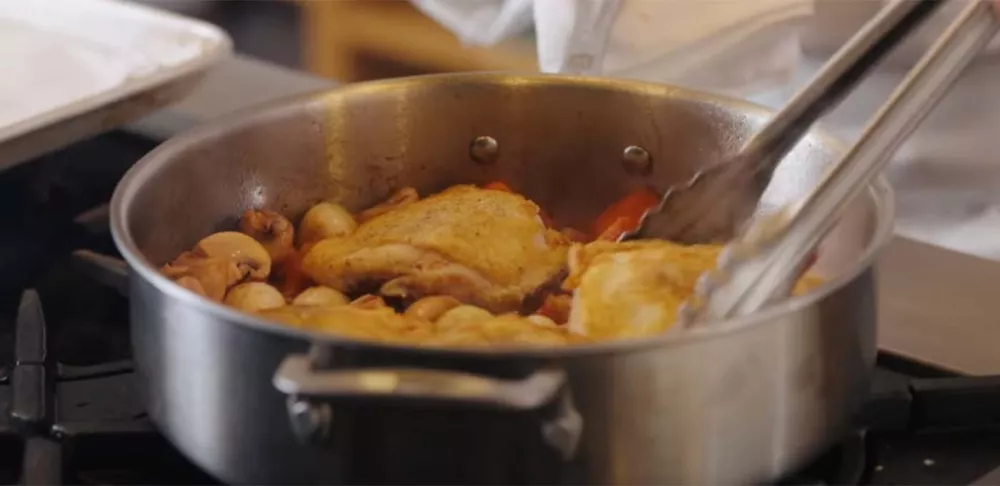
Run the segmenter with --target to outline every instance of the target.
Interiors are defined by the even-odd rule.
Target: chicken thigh
[[[345,236],[324,239],[308,250],[302,262],[302,270],[315,281],[343,292],[351,292],[365,285],[379,285],[382,295],[416,298],[428,295],[450,295],[465,303],[472,304],[497,313],[520,311],[525,298],[563,273],[568,242],[560,233],[546,228],[540,217],[538,206],[518,194],[461,185],[376,216],[360,225],[355,232]]]
[[[568,325],[571,330],[594,339],[617,339],[649,336],[670,331],[676,321],[679,307],[693,293],[696,282],[703,272],[714,267],[722,245],[682,245],[660,240],[640,240],[622,243],[598,241],[587,245],[579,245],[570,250],[569,261],[570,274],[563,287],[574,292]],[[822,282],[818,277],[807,274],[798,281],[793,293],[800,294]]]

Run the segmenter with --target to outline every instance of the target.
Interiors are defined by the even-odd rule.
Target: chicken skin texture
[[[573,290],[573,299],[568,323],[570,330],[596,340],[644,337],[673,331],[680,305],[693,294],[699,276],[705,271],[714,267],[722,246],[718,245],[682,245],[660,240],[639,240],[621,243],[599,241],[585,245],[574,246],[570,251],[569,260],[570,275],[563,284],[565,290]],[[806,273],[796,284],[793,293],[799,295],[820,284],[821,278]]]
[[[460,185],[377,216],[361,224],[354,233],[344,236],[324,239],[310,248],[303,258],[302,269],[312,280],[347,294],[365,285],[379,285],[381,295],[411,298],[418,298],[429,295],[450,295],[465,303],[475,305],[496,313],[520,311],[527,297],[543,286],[554,281],[564,273],[568,242],[564,236],[545,227],[537,205],[517,194],[465,185]]]

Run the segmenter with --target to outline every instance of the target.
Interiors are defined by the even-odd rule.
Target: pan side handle
[[[127,263],[122,259],[98,253],[84,249],[73,251],[73,261],[83,272],[102,284],[110,286],[123,296],[128,296],[129,278],[129,269]]]
[[[528,411],[537,409],[553,401],[565,384],[565,373],[558,369],[542,369],[522,379],[512,380],[499,379],[461,372],[427,369],[399,368],[372,368],[312,371],[310,357],[303,354],[288,356],[278,369],[273,382],[278,390],[290,395],[310,396],[331,399],[401,400],[512,411]]]
[[[389,367],[314,370],[309,356],[304,353],[286,357],[273,378],[274,387],[289,396],[288,407],[293,430],[304,441],[320,442],[329,436],[333,405],[337,402],[358,401],[415,406],[494,410],[504,412],[530,412],[553,406],[541,423],[541,432],[544,439],[565,460],[571,460],[576,454],[583,426],[582,417],[573,405],[566,381],[566,372],[558,368],[542,368],[521,379],[502,379],[457,371],[433,369]]]

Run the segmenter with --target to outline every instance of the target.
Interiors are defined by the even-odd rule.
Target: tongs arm
[[[680,317],[682,322],[713,321],[749,314],[758,310],[776,298],[788,295],[808,256],[821,240],[834,226],[845,209],[874,179],[886,166],[894,153],[936,104],[961,73],[997,32],[1000,22],[990,2],[973,1],[963,10],[880,109],[854,145],[801,202],[777,212],[755,218],[747,230],[722,253],[716,270],[703,275],[693,298],[684,306]]]
[[[869,71],[932,15],[945,0],[897,0],[881,10],[855,34],[815,76],[813,80],[784,105],[771,121],[747,141],[741,151],[742,156],[760,160],[765,169],[773,169],[798,142],[820,117],[835,106],[863,80]]]
[[[734,230],[742,226],[771,179],[775,169],[817,119],[835,106],[893,49],[937,10],[944,0],[897,0],[884,8],[851,37],[805,86],[730,158],[702,169],[686,182],[672,186],[664,192],[658,205],[646,212],[636,229],[623,235],[622,240],[653,237],[684,243],[703,243],[731,237]]]

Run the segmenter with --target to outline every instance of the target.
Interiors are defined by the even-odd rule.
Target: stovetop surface
[[[102,285],[73,263],[72,250],[82,248],[115,255],[103,216],[115,184],[127,168],[154,146],[155,142],[116,131],[73,146],[0,175],[0,222],[5,230],[0,236],[0,401],[8,412],[0,417],[0,484],[214,484],[214,480],[188,461],[157,432],[148,419],[136,390],[130,359],[127,301],[113,289]],[[912,485],[969,484],[1000,467],[1000,378],[957,377],[892,356],[881,356],[871,397],[858,421],[858,428],[821,458],[785,480],[783,484],[903,484]]]

